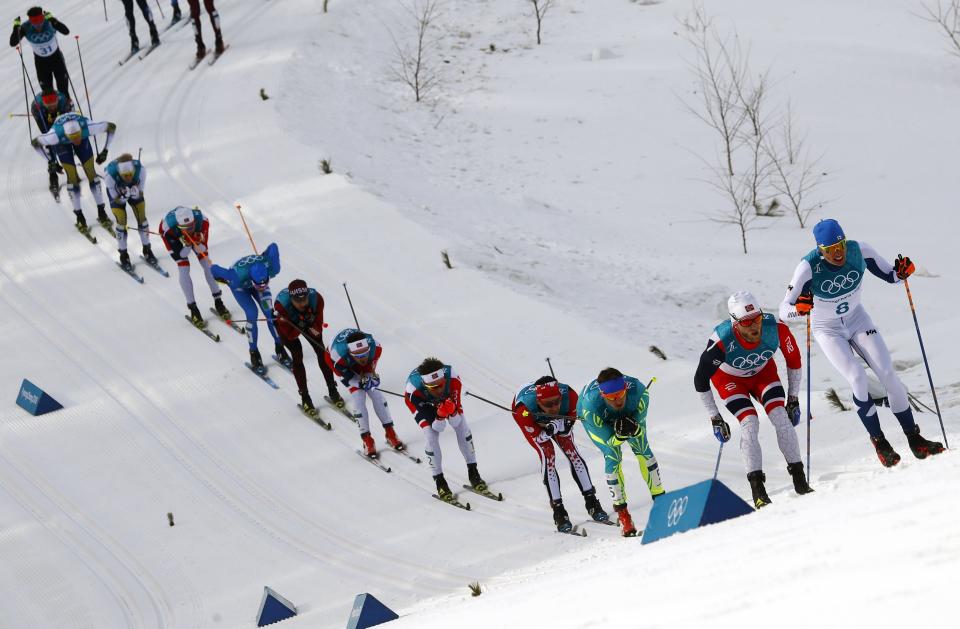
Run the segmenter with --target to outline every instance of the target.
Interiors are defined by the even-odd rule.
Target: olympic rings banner
[[[721,482],[716,480],[708,480],[684,488],[666,493],[655,501],[649,515],[647,524],[644,530],[641,543],[646,544],[677,533],[752,513],[754,509]]]

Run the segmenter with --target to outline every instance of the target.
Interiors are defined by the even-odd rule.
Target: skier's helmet
[[[251,281],[257,291],[262,292],[268,289],[269,285],[269,274],[266,265],[261,262],[256,262],[250,266],[249,275]]]
[[[195,220],[193,210],[186,207],[181,206],[175,209],[175,218],[178,226],[182,229],[189,229],[193,227]]]
[[[728,300],[728,310],[731,319],[734,323],[749,321],[761,315],[762,311],[755,297],[748,291],[736,291]]]
[[[837,221],[833,219],[825,219],[820,221],[814,226],[813,231],[814,236],[819,247],[829,247],[838,243],[845,241],[845,235],[841,227]]]
[[[295,279],[288,284],[288,293],[293,301],[304,302],[309,299],[309,289],[307,283],[301,279]]]

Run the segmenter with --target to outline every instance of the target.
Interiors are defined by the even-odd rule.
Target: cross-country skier
[[[202,59],[206,54],[206,48],[202,36],[200,17],[200,0],[188,0],[190,9],[190,13],[193,24],[197,49],[196,55],[198,59]],[[209,14],[215,37],[215,54],[221,54],[225,48],[220,27],[220,20],[219,15],[214,5],[214,0],[203,0],[204,7]]]
[[[134,0],[122,0],[125,12],[125,16],[128,26],[131,43],[131,54],[136,53],[140,47],[138,37],[136,33],[136,23],[133,6]],[[147,0],[135,0],[148,24],[149,31],[151,39],[151,45],[156,46],[160,44],[159,34]]]
[[[396,435],[391,414],[387,402],[379,388],[380,378],[376,370],[383,349],[371,335],[354,328],[346,328],[338,333],[332,341],[327,357],[328,364],[337,374],[350,393],[353,414],[357,421],[365,454],[371,457],[377,456],[376,446],[370,433],[368,412],[366,406],[367,396],[371,401],[375,411],[384,429],[385,438],[391,447],[397,450],[405,450],[405,445]]]
[[[551,376],[543,376],[534,382],[523,386],[514,398],[512,405],[512,415],[523,435],[539,456],[541,467],[541,479],[547,490],[555,524],[560,532],[568,532],[573,528],[562,500],[559,478],[556,468],[554,441],[569,461],[571,473],[584,498],[586,510],[595,521],[605,521],[610,518],[599,502],[586,464],[576,446],[572,431],[575,424],[578,395],[570,385],[560,383]]]
[[[764,486],[766,478],[762,470],[762,455],[759,439],[759,418],[751,397],[760,402],[775,430],[779,447],[785,459],[797,494],[813,492],[806,480],[795,428],[801,416],[798,398],[801,370],[800,352],[795,339],[788,327],[773,315],[763,313],[755,297],[749,291],[737,291],[728,300],[729,319],[716,326],[701,357],[694,379],[694,385],[709,415],[715,436],[722,444],[730,439],[730,427],[720,414],[710,388],[711,381],[728,411],[740,422],[741,434],[740,445],[756,509],[771,503]],[[788,371],[788,389],[785,395],[773,357],[779,347],[784,356]]]
[[[469,481],[475,490],[482,491],[487,489],[487,485],[480,476],[477,468],[476,455],[471,432],[464,416],[461,400],[462,381],[452,368],[433,357],[428,357],[409,375],[404,392],[406,404],[423,431],[426,441],[425,450],[440,498],[450,502],[454,497],[443,475],[442,456],[438,435],[449,425],[455,432],[460,450],[467,464]]]
[[[326,351],[322,335],[324,324],[323,318],[324,300],[318,291],[309,287],[303,279],[295,279],[289,283],[288,287],[281,290],[274,302],[274,319],[277,332],[292,357],[292,369],[301,397],[301,406],[308,413],[316,409],[309,394],[304,363],[304,349],[298,337],[302,334],[312,346],[317,356],[317,361],[326,383],[330,399],[341,408],[345,405],[336,385],[333,373],[326,360]],[[288,357],[286,351],[276,353],[279,358],[284,359]]]
[[[261,254],[249,255],[237,260],[229,269],[213,264],[212,273],[215,279],[228,284],[236,300],[246,315],[246,330],[250,356],[250,363],[254,370],[262,373],[266,371],[258,347],[258,307],[265,317],[268,329],[274,341],[277,354],[282,356],[286,353],[274,325],[272,312],[273,308],[269,280],[277,275],[281,269],[278,246],[272,242]]]
[[[864,359],[880,380],[887,392],[890,407],[905,433],[912,452],[919,459],[942,452],[943,444],[922,438],[908,401],[906,389],[894,370],[888,348],[865,308],[860,304],[862,284],[866,271],[890,283],[897,283],[909,277],[916,269],[909,257],[899,257],[892,265],[867,243],[847,239],[839,223],[832,218],[817,222],[812,231],[818,246],[805,256],[796,268],[780,309],[780,318],[787,321],[809,314],[814,338],[830,362],[850,384],[858,414],[871,439],[881,463],[888,468],[897,464],[901,458],[882,433],[876,407],[868,392],[868,379],[854,352]]]
[[[146,217],[144,196],[147,177],[147,170],[138,159],[134,159],[130,153],[124,153],[108,164],[105,170],[105,177],[107,193],[116,222],[115,226],[120,263],[125,269],[132,268],[127,248],[127,203],[132,208],[136,221],[142,247],[142,255],[150,265],[157,262],[149,241],[149,231]]]
[[[40,133],[45,133],[51,130],[56,119],[59,115],[73,111],[73,105],[68,96],[51,89],[37,94],[31,106],[30,110]],[[48,165],[49,186],[52,193],[59,199],[59,184],[58,173],[62,173],[63,169],[58,162],[56,153],[53,148],[47,148],[45,152]]]
[[[202,327],[206,325],[196,304],[190,272],[190,263],[188,258],[191,251],[195,254],[203,270],[204,276],[213,296],[216,310],[221,317],[230,318],[230,313],[223,303],[221,289],[212,275],[208,249],[209,237],[209,222],[199,209],[180,206],[168,212],[160,222],[159,231],[165,246],[178,266],[179,284],[186,300],[191,320],[195,326]]]
[[[68,191],[72,201],[77,225],[85,229],[86,223],[80,200],[80,181],[74,157],[80,162],[97,205],[98,221],[108,229],[113,225],[106,215],[100,180],[95,170],[93,149],[89,137],[104,132],[107,136],[103,148],[96,156],[96,163],[101,164],[106,161],[108,150],[116,130],[116,125],[111,122],[93,122],[78,113],[68,112],[57,117],[51,130],[34,138],[32,144],[39,155],[45,159],[50,159],[43,147],[50,147],[56,154],[67,175]]]
[[[648,442],[646,422],[649,400],[649,393],[644,385],[636,378],[624,375],[617,369],[609,367],[601,371],[596,379],[583,388],[577,406],[577,414],[591,439],[604,455],[607,482],[624,536],[633,536],[637,533],[627,507],[627,498],[621,465],[622,461],[621,447],[624,442],[628,444],[638,460],[641,473],[654,500],[664,493],[657,462]]]
[[[57,90],[64,94],[69,94],[69,78],[64,58],[58,42],[57,32],[66,35],[70,33],[69,29],[49,12],[44,12],[40,6],[33,6],[28,11],[28,23],[22,24],[19,16],[13,21],[13,31],[10,38],[10,47],[16,47],[24,37],[32,45],[36,72],[41,91],[52,90],[56,79]]]

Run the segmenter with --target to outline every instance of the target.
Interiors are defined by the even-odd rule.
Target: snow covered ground
[[[886,409],[882,423],[905,461],[895,470],[881,469],[855,414],[833,412],[822,391],[846,386],[814,348],[813,496],[794,497],[770,430],[761,429],[773,506],[752,516],[646,546],[593,524],[585,540],[554,534],[536,459],[506,414],[471,398],[466,403],[483,475],[508,498],[500,505],[476,497],[471,514],[432,501],[430,470],[389,454],[390,476],[350,453],[360,444],[352,424],[324,409],[335,430],[326,434],[299,415],[293,378],[273,368],[280,391],[268,389],[242,367],[247,344],[223,325],[216,345],[189,328],[177,282],[145,270],[143,287],[116,270],[109,234],[96,227],[96,248],[75,234],[66,196],[58,207],[47,193],[42,163],[27,145],[21,117],[1,125],[0,268],[0,376],[12,397],[24,376],[50,391],[67,408],[36,419],[9,403],[0,410],[0,586],[6,594],[2,627],[249,627],[265,584],[301,607],[290,627],[343,627],[355,594],[369,591],[403,615],[396,627],[756,625],[771,619],[784,626],[911,622],[953,627],[958,611],[948,586],[960,556],[957,455],[916,462]],[[406,30],[393,0],[332,0],[325,16],[316,2],[241,0],[219,6],[230,51],[214,67],[185,72],[193,48],[189,29],[174,32],[146,61],[115,67],[128,44],[118,5],[105,25],[100,4],[73,0],[51,9],[80,36],[95,118],[115,121],[120,129],[110,155],[143,147],[151,225],[176,204],[198,205],[212,218],[212,256],[223,265],[250,252],[234,203],[241,203],[258,248],[277,241],[284,267],[275,287],[302,276],[326,296],[329,335],[353,322],[340,284],[348,282],[360,322],[384,344],[383,384],[396,391],[421,358],[435,354],[461,371],[466,389],[507,405],[518,386],[542,374],[550,355],[561,379],[579,388],[609,363],[644,379],[657,376],[648,423],[668,489],[708,479],[718,450],[691,384],[695,361],[730,292],[749,287],[772,309],[798,260],[814,242],[788,215],[750,234],[751,255],[742,255],[737,234],[708,220],[719,202],[706,184],[699,156],[713,150],[708,130],[683,109],[693,87],[680,22],[689,2],[638,3],[627,0],[559,0],[544,22],[544,44],[535,47],[527,3],[511,0],[449,0],[438,24],[444,81],[434,98],[417,106],[389,75],[391,38]],[[770,66],[779,100],[790,98],[829,177],[819,218],[831,216],[891,258],[903,251],[920,269],[912,284],[949,437],[957,433],[960,377],[955,343],[957,268],[952,252],[958,70],[932,26],[918,19],[919,1],[705,2],[706,9],[750,42],[756,68]],[[870,278],[864,296],[910,390],[932,405],[904,292]],[[741,496],[750,494],[733,442],[721,462],[720,478]],[[633,515],[642,524],[650,503],[635,465],[625,465]],[[424,442],[405,407],[390,399],[400,436],[419,452]],[[447,477],[466,481],[459,453],[445,436]],[[586,518],[569,476],[561,478],[573,521]],[[578,432],[595,481],[603,485],[601,458]],[[8,112],[22,112],[23,93],[9,88],[2,100]],[[79,69],[73,38],[60,38],[76,81]],[[917,417],[929,439],[940,433],[936,419],[927,412]],[[4,86],[20,85],[14,56],[3,68]],[[307,364],[314,397],[323,389],[319,371]],[[194,275],[201,309],[212,304],[198,275]],[[465,586],[479,580],[486,593],[471,599]],[[652,343],[666,351],[666,363],[646,351]],[[335,175],[319,173],[322,158],[331,158]],[[440,250],[449,250],[455,270],[442,267]],[[84,186],[86,217],[93,217],[92,197]]]

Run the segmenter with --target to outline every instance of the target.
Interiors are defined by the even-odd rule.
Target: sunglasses
[[[614,401],[618,401],[622,399],[626,396],[627,390],[625,389],[619,390],[621,391],[610,393],[605,393],[601,392],[601,396],[606,400]]]
[[[832,255],[836,253],[845,251],[846,245],[846,241],[842,240],[834,244],[825,246],[819,247],[822,252],[828,255]]]
[[[562,399],[559,397],[556,398],[539,400],[539,404],[544,407],[556,407],[560,406]]]
[[[741,327],[751,327],[758,323],[762,320],[761,314],[758,314],[748,318],[742,318],[736,321],[736,324]]]

